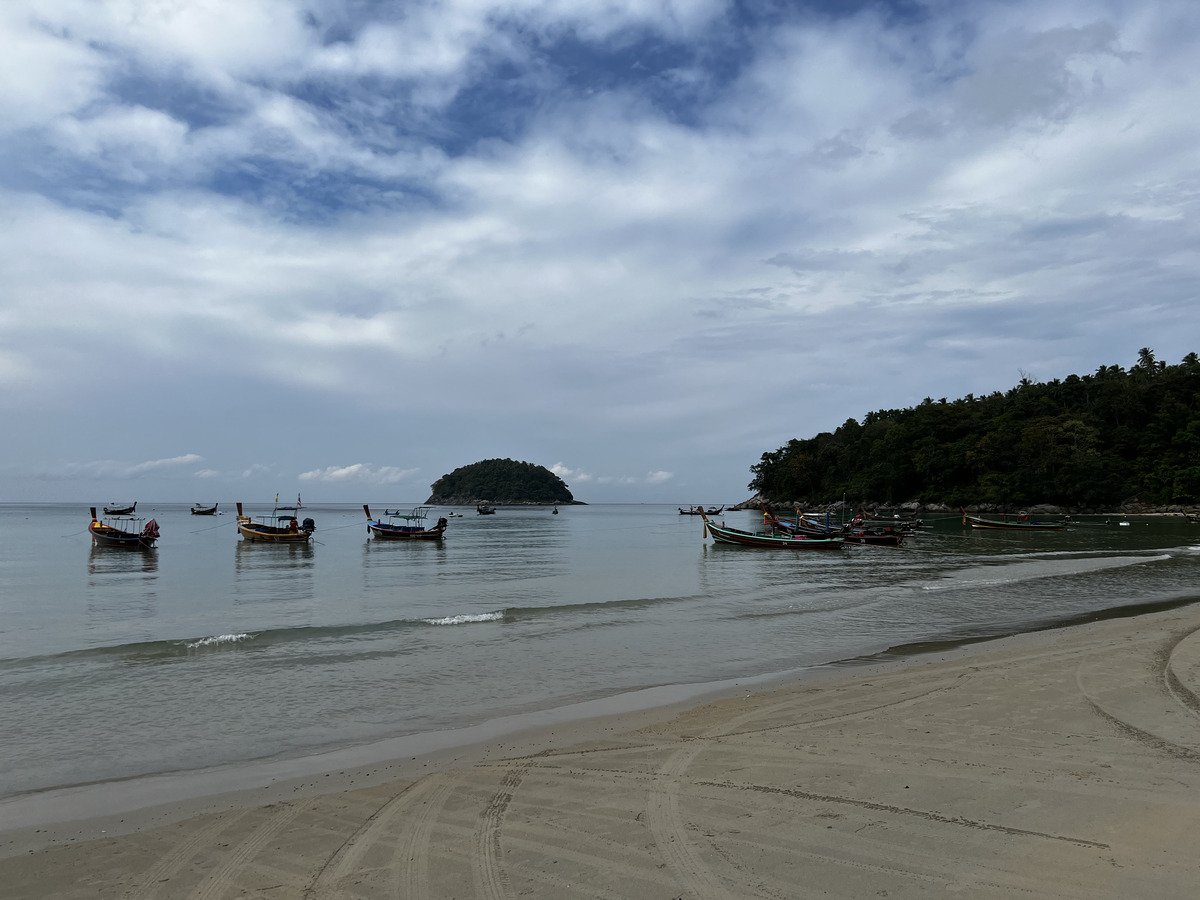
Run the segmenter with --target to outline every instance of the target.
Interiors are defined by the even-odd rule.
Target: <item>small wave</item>
[[[481,622],[502,621],[505,617],[505,611],[496,611],[487,613],[475,614],[464,614],[437,618],[423,619],[424,623],[432,625],[455,625],[477,623]]]
[[[1111,557],[1073,557],[1047,562],[1060,562],[1064,565],[1052,566],[1042,565],[1037,562],[1015,563],[992,567],[994,571],[985,575],[974,569],[946,576],[935,583],[919,585],[920,589],[927,592],[936,592],[1013,584],[1038,579],[1080,576],[1101,571],[1163,561],[1171,559],[1171,554],[1155,551],[1154,555]]]
[[[235,634],[227,634],[207,637],[189,642],[183,642],[183,646],[189,650],[213,647],[221,645],[237,643],[251,638],[254,636],[248,633],[237,633]]]

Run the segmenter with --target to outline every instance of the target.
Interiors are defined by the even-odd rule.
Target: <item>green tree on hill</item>
[[[491,459],[460,467],[438,479],[431,487],[432,495],[426,502],[431,504],[472,503],[483,501],[499,503],[572,504],[574,499],[568,487],[559,477],[542,466],[510,459]]]
[[[1024,375],[1012,389],[982,397],[971,395],[952,401],[926,399],[914,408],[868,412],[861,423],[851,418],[837,429],[805,440],[793,439],[752,466],[750,489],[775,501],[831,502],[846,497],[857,502],[897,503],[913,499],[957,505],[979,502],[1012,505],[1046,502],[1075,507],[1112,506],[1132,497],[1157,505],[1200,503],[1200,358],[1190,352],[1179,365],[1168,366],[1143,347],[1133,368],[1102,365],[1092,374],[1039,383]]]

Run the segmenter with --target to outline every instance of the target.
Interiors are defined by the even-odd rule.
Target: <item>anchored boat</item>
[[[246,541],[292,544],[307,543],[315,529],[315,524],[312,518],[305,518],[302,524],[298,518],[300,508],[299,497],[297,505],[284,507],[276,506],[271,514],[253,518],[243,514],[243,504],[237,501],[237,523],[238,531]]]
[[[383,518],[373,518],[368,505],[364,504],[363,508],[367,518],[368,532],[378,539],[401,540],[442,540],[448,524],[447,518],[440,517],[433,528],[427,528],[425,522],[429,507],[417,507],[408,513],[402,513],[398,510],[393,512],[386,509]]]
[[[151,518],[148,522],[128,516],[115,516],[106,520],[97,519],[96,507],[90,508],[91,518],[89,529],[94,545],[131,549],[152,549],[160,534],[159,527],[155,520]]]

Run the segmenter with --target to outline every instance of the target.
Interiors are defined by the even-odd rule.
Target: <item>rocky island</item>
[[[451,506],[485,503],[544,505],[554,504],[569,505],[583,505],[580,501],[576,501],[568,487],[558,476],[542,466],[510,459],[490,459],[460,467],[438,479],[431,487],[431,495],[426,503],[430,505]]]

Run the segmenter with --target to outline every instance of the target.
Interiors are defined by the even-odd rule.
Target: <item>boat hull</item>
[[[153,549],[156,537],[148,537],[138,533],[122,531],[94,520],[89,527],[93,543],[98,546],[126,549]]]
[[[238,522],[238,531],[245,540],[266,543],[289,544],[308,543],[312,534],[298,529],[282,528],[251,523]]]
[[[376,521],[368,521],[368,529],[375,538],[385,540],[428,540],[439,541],[443,539],[446,525],[440,525],[430,529],[409,529],[402,527],[392,526]]]
[[[1019,521],[1005,522],[984,519],[967,514],[963,511],[964,524],[969,524],[972,529],[987,530],[1034,531],[1061,531],[1066,527],[1064,523],[1032,522],[1023,522]]]
[[[818,538],[803,534],[785,535],[763,532],[750,532],[714,523],[704,516],[705,528],[708,535],[712,537],[715,543],[761,548],[770,548],[796,550],[839,549],[845,545],[841,537]]]

